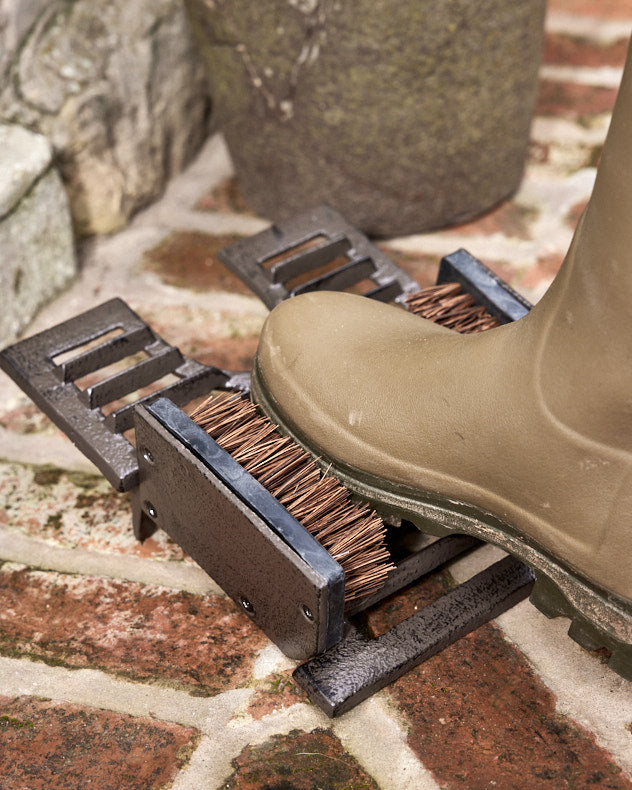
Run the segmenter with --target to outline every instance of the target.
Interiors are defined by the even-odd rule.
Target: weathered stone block
[[[0,125],[0,274],[0,347],[12,342],[35,314],[38,309],[72,278],[76,270],[73,236],[67,198],[59,175],[51,165],[51,149],[45,138],[16,126]]]
[[[429,0],[393,3],[389,0],[361,0],[352,4],[319,0],[271,0],[263,5],[242,0],[185,0],[208,61],[214,109],[225,135],[247,203],[275,220],[321,201],[329,202],[360,227],[371,234],[390,235],[415,232],[469,219],[500,201],[517,187],[522,175],[536,90],[543,32],[544,0],[512,2],[505,0]]]
[[[160,194],[170,176],[182,169],[203,142],[207,132],[208,97],[204,70],[190,34],[187,18],[179,0],[113,0],[107,4],[91,0],[0,0],[0,18],[4,9],[5,25],[0,27],[0,120],[21,124],[42,133],[52,142],[70,199],[75,226],[80,233],[110,232],[124,225],[133,212]]]

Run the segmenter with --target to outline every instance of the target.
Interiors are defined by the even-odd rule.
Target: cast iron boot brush
[[[160,337],[119,298],[104,303],[0,351],[0,365],[103,473],[116,490],[131,492],[134,533],[141,542],[162,527],[290,657],[305,660],[338,644],[349,658],[347,638],[354,626],[345,620],[474,547],[475,539],[456,535],[433,543],[418,534],[410,544],[412,525],[389,530],[387,538],[395,569],[384,550],[384,524],[365,507],[350,502],[348,492],[330,475],[322,479],[310,457],[280,437],[243,401],[232,399],[195,413],[199,425],[177,406],[214,391],[250,393],[250,374],[222,370],[190,360]],[[531,307],[463,249],[441,260],[436,287],[424,290],[336,212],[320,205],[224,250],[239,275],[266,301],[283,301],[299,289],[360,287],[367,298],[393,299],[460,331],[478,331],[522,316]],[[388,653],[394,671],[370,657],[365,677],[353,672],[355,687],[348,688],[349,673],[344,672],[344,700],[324,705],[332,716],[351,706],[404,671],[525,597],[534,578],[524,565],[499,562],[441,599],[441,606],[426,609],[405,623],[406,637],[397,628],[371,642],[371,657]],[[327,651],[328,666],[338,660]],[[234,451],[242,466],[222,445]],[[134,444],[126,432],[134,428]]]
[[[256,478],[327,550],[345,571],[345,602],[347,607],[380,589],[394,566],[385,542],[385,529],[382,520],[366,506],[352,501],[349,492],[332,475],[322,474],[315,462],[291,439],[278,433],[275,425],[262,417],[254,406],[241,394],[217,393],[192,410],[191,419],[202,428],[248,472]],[[485,307],[476,305],[472,296],[462,292],[459,283],[447,283],[412,293],[405,302],[411,312],[463,333],[483,331],[499,324],[498,319],[488,313]]]
[[[432,534],[466,533],[498,545],[536,570],[537,580],[530,600],[547,615],[571,617],[570,635],[585,647],[611,650],[610,667],[632,680],[632,368],[629,363],[632,332],[632,56],[630,51],[591,199],[556,280],[536,307],[519,321],[475,335],[460,335],[387,306],[342,293],[306,294],[283,303],[270,314],[261,337],[253,375],[253,396],[265,414],[388,520],[402,516]]]

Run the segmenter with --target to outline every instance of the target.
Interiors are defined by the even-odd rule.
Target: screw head
[[[154,458],[152,454],[149,449],[145,448],[142,452],[143,457],[148,463],[153,465],[155,463]]]
[[[240,604],[244,610],[246,612],[250,615],[254,615],[254,607],[252,603],[246,598],[242,596],[239,600]]]
[[[303,604],[302,605],[302,610],[303,614],[309,621],[313,621],[314,620],[314,616],[311,610],[307,605]]]

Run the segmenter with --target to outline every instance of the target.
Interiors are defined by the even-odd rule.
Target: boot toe
[[[410,403],[398,403],[397,399],[410,400],[409,389],[392,385],[402,377],[402,357],[413,347],[423,346],[429,338],[439,335],[452,339],[453,333],[395,307],[345,293],[325,292],[303,295],[281,303],[268,317],[261,336],[256,361],[257,378],[268,402],[275,412],[274,419],[286,425],[321,455],[355,466],[360,455],[367,461],[370,454],[397,438],[397,433],[406,429],[393,415],[409,412]]]

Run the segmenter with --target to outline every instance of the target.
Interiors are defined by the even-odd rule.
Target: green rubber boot
[[[429,533],[464,532],[498,545],[533,567],[538,577],[531,601],[548,614],[572,617],[570,635],[589,649],[604,646],[612,651],[611,666],[632,680],[632,54],[628,59],[593,193],[556,281],[530,314],[517,322],[476,335],[460,335],[388,305],[341,293],[308,294],[285,302],[271,313],[261,337],[253,379],[253,395],[268,416],[328,465],[349,488],[373,504],[387,518],[405,517]]]

